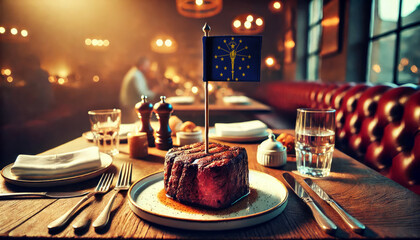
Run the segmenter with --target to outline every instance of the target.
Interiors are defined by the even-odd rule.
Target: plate
[[[224,141],[229,142],[238,142],[236,143],[245,142],[253,142],[260,141],[266,139],[267,139],[269,133],[266,131],[260,134],[252,136],[217,136],[214,128],[210,128],[209,131],[209,138],[216,140]]]
[[[173,104],[193,104],[195,100],[196,99],[192,96],[175,96],[173,97],[168,97],[166,100],[166,102]]]
[[[244,96],[226,96],[224,97],[223,98],[223,102],[227,104],[245,105],[250,104],[250,99],[248,97]]]
[[[99,169],[89,172],[69,177],[48,179],[20,179],[11,172],[11,168],[14,164],[10,164],[3,168],[1,174],[5,180],[5,181],[15,185],[27,187],[48,187],[65,185],[78,182],[84,181],[95,177],[101,174],[107,170],[111,165],[113,160],[111,156],[104,153],[100,153],[101,166]]]
[[[285,186],[277,179],[267,174],[250,169],[249,181],[251,190],[250,194],[227,209],[219,210],[210,210],[206,209],[189,207],[178,203],[178,205],[186,207],[174,207],[175,205],[164,204],[159,198],[163,193],[163,172],[154,173],[134,183],[129,190],[128,194],[130,207],[134,213],[143,219],[158,224],[170,227],[191,230],[224,230],[242,228],[262,223],[272,219],[282,213],[287,204],[288,192]],[[164,199],[167,196],[163,195]],[[187,209],[194,209],[192,211]]]

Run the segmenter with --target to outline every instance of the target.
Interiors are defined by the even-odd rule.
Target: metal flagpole
[[[208,101],[209,103],[208,90],[208,79],[206,80],[204,84],[205,90],[205,152],[208,153],[209,153],[209,143],[208,139],[209,129],[209,106]],[[205,25],[203,27],[204,36],[207,37],[209,36],[209,33],[211,29],[209,25],[206,22]]]

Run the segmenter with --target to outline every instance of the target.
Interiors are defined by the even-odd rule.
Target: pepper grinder
[[[170,116],[173,111],[173,108],[171,104],[165,102],[166,96],[162,96],[160,97],[161,101],[155,104],[153,108],[153,110],[159,122],[159,128],[156,132],[156,138],[155,143],[157,148],[163,150],[167,150],[173,147],[173,144],[171,136],[171,130],[169,126],[169,120]]]
[[[148,145],[150,147],[154,147],[155,145],[154,131],[150,124],[150,119],[153,109],[153,105],[147,101],[147,96],[143,95],[141,97],[141,101],[139,102],[135,105],[135,109],[141,121],[141,126],[139,130],[139,132],[143,132],[147,133]]]

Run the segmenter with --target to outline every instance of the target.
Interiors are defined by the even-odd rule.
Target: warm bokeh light
[[[175,92],[176,95],[178,96],[182,96],[184,94],[184,90],[180,89],[176,89]]]
[[[287,40],[285,43],[285,47],[288,48],[294,48],[295,46],[295,42],[292,40]]]
[[[65,79],[60,77],[59,79],[58,77],[58,81],[57,79],[58,84],[63,85],[65,83]]]
[[[241,25],[241,21],[240,20],[236,20],[233,22],[233,26],[236,28],[239,28]]]
[[[280,9],[281,7],[281,3],[277,1],[273,3],[273,8],[276,9]]]
[[[21,36],[26,37],[28,36],[28,31],[26,30],[21,30]]]
[[[98,40],[98,46],[103,46],[103,40]]]
[[[50,83],[54,83],[56,79],[55,78],[54,76],[49,76],[48,79]]]
[[[9,82],[9,83],[13,82],[13,77],[9,76],[7,78],[7,82]]]
[[[165,46],[169,47],[172,46],[172,41],[170,39],[166,39],[165,42]]]
[[[180,76],[176,75],[175,76],[174,75],[172,79],[174,83],[179,83],[180,81]]]
[[[413,73],[418,73],[418,67],[416,65],[412,65],[410,69]]]
[[[203,4],[203,0],[196,0],[195,3],[196,5],[201,6]]]
[[[89,45],[88,46],[92,44],[92,40],[90,38],[86,38],[85,41],[85,45]]]
[[[256,24],[259,26],[263,25],[263,20],[261,18],[257,18],[256,20]]]
[[[404,70],[404,65],[400,64],[398,66],[398,71],[400,71],[400,72]]]
[[[7,30],[3,27],[0,27],[0,34],[4,34],[6,31]]]
[[[109,40],[104,40],[104,42],[103,43],[105,47],[109,46],[110,44]]]
[[[95,46],[99,45],[98,44],[98,40],[97,39],[93,39],[92,41],[92,45]]]
[[[381,72],[381,68],[380,65],[376,64],[375,63],[372,67],[372,70],[377,73],[380,73]]]
[[[160,47],[163,46],[163,42],[164,43],[162,39],[157,39],[156,41],[156,45]]]
[[[209,92],[213,92],[214,88],[214,87],[210,82],[208,85],[208,90]]]
[[[248,22],[252,22],[254,18],[253,17],[252,15],[248,15],[246,19]]]
[[[192,93],[197,94],[198,92],[198,87],[194,86],[191,88]]]
[[[18,31],[16,28],[11,28],[10,33],[11,31],[11,34],[15,35],[19,32]]]
[[[93,82],[99,82],[100,80],[99,76],[98,75],[94,75],[93,78]]]
[[[250,29],[251,27],[251,22],[247,21],[244,23],[244,25],[246,29]]]
[[[192,88],[193,84],[193,83],[189,81],[184,83],[184,87],[187,89]]]
[[[267,57],[265,60],[266,65],[269,67],[273,66],[275,62],[273,57]]]
[[[168,67],[167,67],[164,74],[165,78],[171,79],[176,75],[176,71],[175,67],[171,66],[170,66]]]
[[[219,13],[220,13],[223,7],[223,0],[176,0],[176,6],[178,13],[185,17],[196,18],[206,18],[214,16]]]
[[[2,75],[10,76],[11,74],[11,70],[7,68],[6,69],[2,69]]]
[[[405,66],[409,64],[409,62],[408,58],[402,58],[400,61],[403,66]]]
[[[323,27],[329,27],[336,26],[338,25],[340,21],[339,17],[333,17],[329,18],[323,19],[321,23]]]

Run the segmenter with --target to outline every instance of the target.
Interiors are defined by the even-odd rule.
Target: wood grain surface
[[[0,201],[0,237],[8,237],[97,238],[128,238],[199,239],[241,238],[246,239],[255,238],[259,239],[278,238],[420,238],[420,197],[389,179],[382,176],[376,172],[337,150],[334,153],[331,176],[320,179],[314,179],[326,192],[348,212],[365,224],[367,228],[363,234],[354,234],[333,209],[303,184],[319,207],[338,225],[338,231],[332,235],[326,234],[319,228],[305,204],[289,189],[289,200],[284,212],[270,221],[254,226],[242,229],[223,231],[190,231],[171,228],[144,221],[132,212],[129,207],[126,192],[119,194],[113,206],[110,224],[104,229],[96,230],[91,226],[83,231],[75,232],[71,225],[80,217],[85,214],[90,214],[92,218],[96,218],[110,197],[111,193],[91,199],[77,213],[70,223],[63,228],[55,231],[48,231],[47,225],[61,215],[77,202],[81,198],[59,199],[13,199]],[[163,163],[166,152],[153,148],[149,148],[149,156],[145,159],[130,159],[127,153],[128,149],[126,144],[120,145],[121,153],[114,157],[113,166],[107,171],[117,173],[122,164],[128,161],[134,163],[133,176],[133,182],[154,172],[163,170]],[[238,144],[234,143],[223,143],[229,145],[240,145],[246,148],[249,159],[249,168],[267,173],[284,182],[281,174],[286,171],[296,174],[295,158],[289,155],[286,166],[279,168],[269,168],[259,165],[256,160],[257,143]],[[93,145],[81,137],[48,151],[42,154],[52,154],[76,150]],[[37,191],[49,190],[54,191],[91,190],[96,186],[99,177],[84,182],[67,186],[39,189]],[[28,191],[33,189],[15,186],[7,183],[1,177],[0,182],[0,192]],[[286,132],[293,132],[290,130],[276,130],[275,133]],[[303,177],[297,175],[298,181],[303,183]]]

